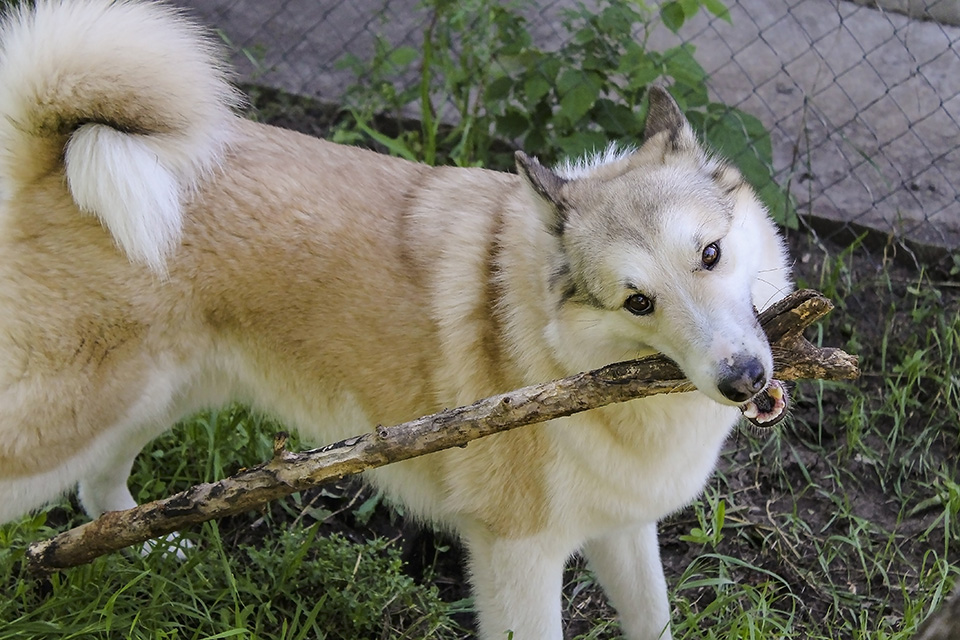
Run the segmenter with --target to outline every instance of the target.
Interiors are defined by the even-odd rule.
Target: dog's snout
[[[724,397],[734,402],[745,402],[761,391],[767,382],[767,373],[763,364],[759,359],[753,356],[736,356],[731,364],[722,374],[718,382],[718,388]]]

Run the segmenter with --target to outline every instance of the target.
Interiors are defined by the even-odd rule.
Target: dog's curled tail
[[[227,79],[213,43],[172,8],[126,0],[37,0],[34,6],[12,9],[0,24],[0,202],[13,196],[31,183],[63,167],[70,193],[81,210],[97,215],[123,251],[133,260],[146,264],[159,273],[165,272],[165,259],[181,237],[183,201],[201,178],[219,163],[236,117],[231,109],[240,101]]]

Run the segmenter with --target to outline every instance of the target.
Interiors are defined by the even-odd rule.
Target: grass
[[[435,586],[420,584],[403,572],[399,546],[382,537],[348,539],[340,534],[318,535],[325,519],[340,515],[303,503],[300,493],[271,512],[257,513],[206,524],[199,530],[185,535],[192,542],[182,563],[163,546],[143,555],[131,552],[101,558],[90,564],[39,580],[24,574],[20,566],[24,545],[83,520],[72,501],[53,506],[33,517],[0,529],[0,583],[7,597],[0,601],[0,638],[265,638],[290,640],[309,638],[462,638],[458,625],[448,618],[459,604],[442,602]],[[199,481],[213,479],[269,457],[273,425],[237,407],[196,417],[163,438],[141,456],[130,486],[141,487],[140,498],[157,497]],[[336,500],[348,503],[348,496],[334,495]],[[191,479],[187,469],[197,470]]]
[[[421,588],[401,572],[397,550],[381,539],[358,545],[337,537],[316,537],[316,526],[282,530],[261,545],[243,545],[229,549],[216,524],[203,527],[203,546],[192,549],[184,563],[159,550],[146,556],[117,556],[52,577],[48,582],[31,582],[5,572],[5,585],[16,584],[0,608],[3,638],[281,638],[290,640],[308,638],[444,637],[439,632],[453,627],[444,615],[449,606],[439,601],[435,589]]]

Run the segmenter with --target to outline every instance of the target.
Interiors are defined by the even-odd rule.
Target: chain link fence
[[[948,260],[960,247],[960,4],[955,0],[877,0],[798,0],[727,0],[729,21],[702,10],[675,34],[660,23],[649,32],[648,46],[664,50],[685,42],[695,46],[694,58],[706,69],[711,97],[757,117],[770,130],[775,178],[794,195],[802,221],[822,235],[842,234],[848,240],[867,230],[890,247],[912,256],[918,249]],[[417,0],[180,0],[179,4],[221,33],[232,48],[242,79],[335,103],[356,78],[338,62],[348,53],[369,60],[379,36],[396,46],[421,47],[427,15]],[[558,46],[571,34],[560,27],[562,11],[575,5],[573,1],[540,2],[525,11],[528,30],[542,50]]]

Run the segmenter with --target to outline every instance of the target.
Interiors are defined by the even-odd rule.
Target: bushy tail
[[[12,10],[0,26],[0,197],[9,198],[34,181],[60,168],[62,162],[70,192],[81,210],[97,215],[127,256],[163,273],[166,256],[179,240],[182,225],[181,202],[203,174],[216,166],[229,137],[237,95],[226,79],[214,45],[198,29],[172,9],[160,5],[119,0],[38,0],[35,5]]]

